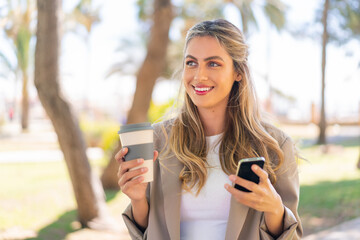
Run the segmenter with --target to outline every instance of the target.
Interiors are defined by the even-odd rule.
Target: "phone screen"
[[[263,168],[265,160],[263,157],[256,157],[254,158],[249,158],[240,160],[238,164],[237,176],[241,177],[242,178],[253,182],[257,184],[259,183],[259,177],[252,171],[251,166],[254,164],[258,165],[259,167]],[[251,191],[237,184],[235,184],[235,188],[241,191],[250,192],[252,192]]]

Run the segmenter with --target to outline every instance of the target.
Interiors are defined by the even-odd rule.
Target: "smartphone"
[[[241,177],[242,178],[253,182],[257,184],[259,183],[259,177],[252,171],[251,166],[254,164],[258,165],[259,167],[263,168],[265,162],[265,158],[263,157],[255,157],[251,158],[241,159],[238,164],[237,171],[237,176]],[[237,184],[235,184],[235,188],[241,191],[247,192],[251,192],[251,191]]]

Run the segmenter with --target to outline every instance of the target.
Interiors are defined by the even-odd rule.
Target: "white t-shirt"
[[[225,239],[225,236],[229,213],[231,194],[224,188],[224,184],[227,183],[231,185],[231,182],[221,168],[219,157],[219,149],[220,145],[219,141],[223,135],[221,134],[213,136],[207,137],[206,138],[208,150],[207,161],[210,166],[208,169],[208,177],[204,186],[201,190],[198,196],[195,195],[196,191],[193,191],[193,194],[183,191],[181,199],[180,239],[185,240],[200,240],[204,239],[209,240],[214,240]]]

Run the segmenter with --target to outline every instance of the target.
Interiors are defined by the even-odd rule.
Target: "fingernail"
[[[145,167],[143,168],[141,168],[141,172],[143,172],[147,171],[147,168]]]
[[[225,189],[228,189],[230,187],[228,186],[230,185],[226,184],[224,185]]]
[[[253,168],[253,170],[258,170],[259,167],[256,165],[254,165]]]
[[[138,163],[142,163],[143,161],[143,159],[138,159],[137,161]]]
[[[236,178],[234,175],[230,175],[229,179],[233,182],[237,179]]]

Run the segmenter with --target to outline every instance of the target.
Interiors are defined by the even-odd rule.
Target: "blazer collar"
[[[180,218],[181,196],[182,189],[181,186],[181,182],[179,179],[179,175],[184,165],[176,158],[176,157],[172,156],[160,161],[161,167],[161,175],[162,187],[164,198],[164,204],[165,218],[169,234],[171,239],[180,239]]]

